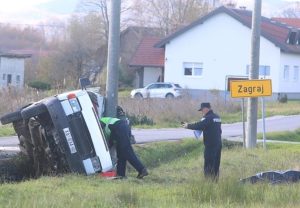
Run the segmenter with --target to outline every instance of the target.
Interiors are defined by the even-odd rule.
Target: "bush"
[[[128,117],[129,121],[130,119],[131,125],[154,125],[155,123],[154,124],[153,119],[146,117],[148,116],[142,115],[129,115]]]
[[[49,90],[51,89],[51,85],[48,83],[40,81],[34,81],[29,83],[28,82],[28,86],[39,90]]]
[[[288,94],[284,94],[281,96],[279,96],[278,101],[281,103],[287,103],[288,100],[287,95]]]

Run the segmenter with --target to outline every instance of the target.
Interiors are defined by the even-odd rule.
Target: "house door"
[[[7,86],[11,85],[12,81],[12,75],[11,74],[7,74]]]

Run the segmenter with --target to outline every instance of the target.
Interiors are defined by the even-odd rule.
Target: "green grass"
[[[203,147],[201,142],[194,140],[189,139],[179,142],[164,142],[135,146],[138,154],[149,169],[150,175],[143,180],[135,179],[136,172],[129,168],[128,180],[108,180],[95,176],[67,175],[63,177],[43,177],[39,179],[12,184],[2,184],[0,190],[0,207],[167,207],[196,207],[300,207],[300,183],[294,184],[271,185],[266,183],[253,185],[239,183],[239,179],[255,174],[262,171],[273,170],[300,169],[300,145],[286,145],[270,144],[267,151],[261,149],[245,150],[238,147],[228,148],[224,147],[222,152],[221,171],[219,183],[213,183],[204,179],[202,171],[203,161]]]
[[[300,129],[296,129],[298,130],[292,131],[277,132],[267,133],[266,135],[266,139],[269,140],[286,141],[296,142],[300,142]],[[258,139],[262,139],[262,133],[258,134]]]
[[[266,115],[267,117],[277,115],[296,115],[300,114],[300,100],[290,100],[286,103],[272,102],[266,102],[265,107]],[[261,106],[259,106],[259,115],[261,118]]]
[[[133,88],[124,88],[126,89],[119,90],[118,95],[120,97],[128,98],[131,97],[130,93],[132,89]]]
[[[12,126],[13,125],[5,125],[1,126],[0,124],[0,137],[15,135],[16,134]]]
[[[293,101],[289,101],[286,103],[280,103],[275,101],[269,102],[265,102],[265,117],[269,117],[277,115],[286,115],[284,116],[292,115],[296,115],[300,114],[300,101],[296,100],[291,100]],[[223,123],[228,123],[241,122],[242,120],[242,113],[240,109],[239,111],[231,112],[230,113],[226,112],[221,112],[220,114]],[[258,118],[261,118],[262,114],[261,109],[262,111],[261,103],[259,99],[258,110]],[[247,115],[247,111],[246,100],[245,102],[245,120]]]

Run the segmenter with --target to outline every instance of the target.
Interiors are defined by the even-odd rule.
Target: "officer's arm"
[[[201,121],[193,123],[191,123],[187,125],[187,129],[198,130],[202,130],[202,131],[211,123],[211,119],[209,118],[203,118]]]

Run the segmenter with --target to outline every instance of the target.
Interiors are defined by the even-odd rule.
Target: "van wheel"
[[[29,106],[30,105],[31,105],[31,103],[24,106],[20,109],[17,110],[17,111],[9,113],[5,115],[0,118],[1,122],[3,125],[15,122],[22,120],[21,110]]]
[[[23,119],[28,119],[32,117],[37,116],[43,113],[47,112],[47,109],[45,105],[40,103],[36,104],[34,104],[22,110],[21,113]]]
[[[3,125],[15,122],[16,121],[22,120],[21,112],[20,110],[18,111],[14,111],[16,112],[9,113],[1,117],[1,122]]]

